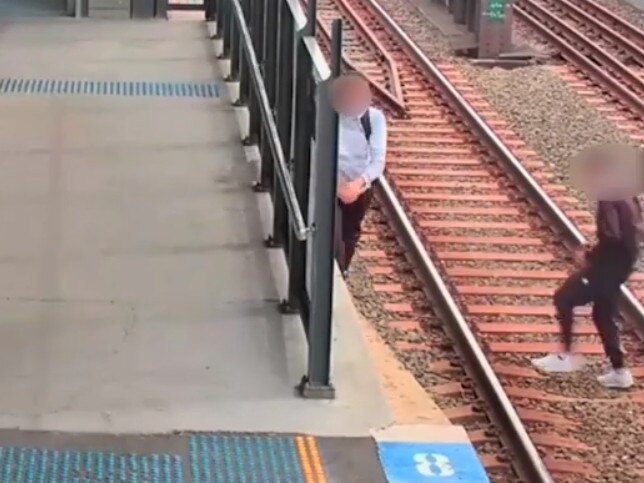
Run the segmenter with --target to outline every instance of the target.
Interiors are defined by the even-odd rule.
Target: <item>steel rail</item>
[[[558,30],[560,35],[572,40],[595,56],[605,67],[613,71],[629,84],[631,88],[637,89],[640,93],[644,91],[644,82],[630,69],[619,60],[597,45],[597,43],[568,24],[559,17],[551,12],[536,0],[520,0],[521,5],[518,6],[540,20],[548,23]]]
[[[613,28],[603,23],[592,14],[583,9],[577,5],[567,0],[555,0],[548,3],[555,8],[560,9],[586,26],[590,27],[612,42],[615,48],[621,48],[633,57],[639,65],[644,65],[644,49]]]
[[[397,35],[401,43],[433,79],[453,105],[457,108],[483,141],[503,164],[507,171],[538,207],[542,213],[562,237],[569,248],[576,249],[587,243],[586,239],[573,223],[542,188],[503,142],[460,94],[435,65],[384,10],[375,0],[365,0],[380,17],[395,35]],[[644,307],[638,299],[624,284],[621,291],[620,309],[625,312],[640,338],[644,339]],[[637,98],[639,105],[644,113],[644,102]],[[584,60],[594,66],[589,59],[577,52]],[[608,81],[615,83],[614,79],[608,76]],[[617,82],[617,87],[623,89],[622,85]],[[599,70],[599,74],[606,75],[603,71]],[[515,10],[521,10],[515,6]],[[575,52],[577,51],[567,44]]]
[[[385,178],[381,177],[375,184],[376,195],[385,208],[389,220],[393,222],[394,230],[401,239],[418,277],[428,289],[427,294],[438,309],[443,320],[447,321],[447,331],[455,341],[458,349],[471,371],[470,375],[480,388],[493,416],[493,420],[498,423],[503,432],[510,451],[516,458],[515,468],[518,473],[532,483],[551,483],[553,480],[540,457],[517,413],[458,306],[442,278],[439,270],[429,254],[413,225],[407,216],[394,191]]]
[[[418,270],[423,281],[429,289],[429,294],[438,306],[448,324],[447,329],[456,341],[459,350],[466,361],[489,406],[491,414],[502,430],[508,447],[515,457],[515,468],[519,475],[532,483],[553,483],[553,479],[542,460],[505,391],[468,325],[421,240],[387,180],[381,177],[376,184],[376,191],[391,218],[409,253],[414,259],[414,267]],[[560,214],[563,221],[581,237],[575,227],[547,196],[519,162],[433,63],[382,8],[375,0],[364,0],[397,37],[400,42],[444,91],[463,115],[479,132],[482,138],[486,139],[501,152],[500,158],[507,159],[513,170],[525,179],[530,190],[545,195],[541,199],[552,211]]]
[[[618,30],[622,30],[624,35],[640,46],[644,46],[644,31],[641,30],[634,25],[623,19],[606,8],[593,0],[571,0],[571,3],[575,4],[577,7],[589,13],[597,18],[601,16],[604,20],[612,23]]]
[[[491,409],[511,443],[510,448],[519,459],[515,468],[529,482],[552,482],[553,480],[500,384],[475,339],[468,336],[469,328],[419,238],[386,180],[382,180],[377,186],[377,191],[392,218],[399,226],[400,233],[406,240],[411,254],[417,258],[416,268],[423,273],[424,278],[449,322],[449,329],[453,330],[466,359],[473,367],[485,392],[484,397],[497,402]],[[484,143],[502,164],[505,169],[564,240],[568,247],[576,249],[587,242],[583,235],[495,133],[417,45],[375,0],[363,0],[398,39],[402,45],[432,79],[446,97],[479,136]],[[621,308],[629,317],[640,335],[644,334],[644,308],[628,288],[622,285]]]
[[[592,60],[554,32],[536,16],[540,15],[570,36],[594,54],[600,62],[604,62],[605,67],[615,72],[629,82],[630,86],[635,86],[644,91],[644,82],[634,72],[612,56],[596,46],[594,42],[582,34],[577,32],[541,6],[530,0],[523,0],[524,5],[529,5],[533,12],[516,5],[513,6],[514,12],[523,20],[561,49],[563,55],[600,80],[639,116],[644,116],[644,102],[640,96],[624,85],[611,74],[600,67]]]

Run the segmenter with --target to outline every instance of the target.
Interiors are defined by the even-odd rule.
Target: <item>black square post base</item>
[[[254,183],[252,188],[254,192],[259,193],[265,193],[270,191],[270,187],[263,183],[259,181],[258,181]]]
[[[285,299],[279,303],[278,308],[279,313],[287,315],[296,314],[300,312],[298,307],[294,304]]]
[[[267,248],[281,248],[283,247],[283,243],[274,238],[271,234],[264,241],[264,246]]]
[[[255,136],[248,136],[242,139],[242,145],[247,147],[251,146],[255,146],[259,143],[258,142]]]
[[[323,399],[330,400],[335,399],[335,389],[332,384],[324,385],[310,383],[307,376],[303,376],[301,382],[296,388],[300,396],[307,399]]]

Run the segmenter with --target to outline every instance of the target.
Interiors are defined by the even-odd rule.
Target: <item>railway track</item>
[[[597,84],[623,107],[628,110],[631,116],[639,121],[644,117],[644,33],[592,0],[519,0],[513,7],[518,18],[526,23],[559,49],[561,55]]]
[[[381,210],[359,254],[372,282],[352,281],[354,289],[363,291],[358,300],[367,313],[377,311],[378,328],[389,338],[429,391],[444,395],[474,394],[485,399],[493,427],[469,428],[484,460],[503,474],[507,447],[515,470],[526,481],[642,481],[644,460],[637,450],[644,417],[644,392],[640,389],[624,394],[606,391],[597,386],[592,372],[570,377],[544,377],[531,369],[528,358],[558,349],[557,327],[552,320],[551,294],[570,269],[569,248],[593,232],[592,217],[576,199],[565,195],[566,188],[555,183],[546,166],[518,139],[450,65],[435,66],[418,50],[385,12],[372,0],[325,0],[319,4],[320,41],[323,47],[331,20],[340,16],[344,18],[348,61],[368,74],[376,92],[389,92],[377,98],[389,116],[388,182],[378,187]],[[432,376],[437,368],[458,366],[448,353],[431,365],[423,362],[448,343],[435,342],[439,317],[473,383],[459,386],[450,375]],[[582,316],[577,325],[578,349],[589,356],[598,372],[603,350],[593,326]],[[643,323],[640,299],[644,294],[644,276],[636,274],[624,299],[630,323]],[[627,330],[624,341],[636,377],[644,377],[644,360],[636,330]],[[430,293],[430,306],[414,295],[420,288]],[[390,222],[396,237],[383,232],[383,217]],[[402,95],[403,114],[391,99],[400,99],[397,88]],[[477,359],[477,351],[485,354],[490,365]],[[398,261],[403,254],[411,258],[411,264]],[[479,342],[473,346],[466,330]],[[514,409],[499,403],[510,400]],[[521,438],[527,430],[531,441]],[[495,392],[499,381],[504,391]]]

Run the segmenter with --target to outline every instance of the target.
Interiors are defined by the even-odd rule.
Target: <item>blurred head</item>
[[[573,179],[582,190],[592,199],[606,201],[624,199],[640,194],[644,187],[644,159],[642,151],[631,146],[623,145],[602,145],[589,148],[581,152],[573,159],[571,167]]]
[[[333,105],[337,112],[346,116],[357,117],[363,114],[371,104],[372,100],[371,91],[368,81],[361,74],[354,72],[350,72],[339,77],[335,80],[332,86],[332,99]]]

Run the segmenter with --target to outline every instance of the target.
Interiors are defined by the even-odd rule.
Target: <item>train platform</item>
[[[360,319],[339,276],[335,295],[333,377],[338,397],[332,401],[303,400],[292,389],[305,369],[306,342],[299,318],[277,313],[286,275],[283,258],[262,246],[271,212],[267,198],[249,189],[256,176],[252,149],[241,147],[243,113],[233,108],[204,22],[46,20],[3,24],[0,30],[0,259],[0,385],[0,482],[20,483],[25,481],[304,482],[400,482],[427,475],[471,475],[470,481],[486,481],[463,428],[453,426]]]

